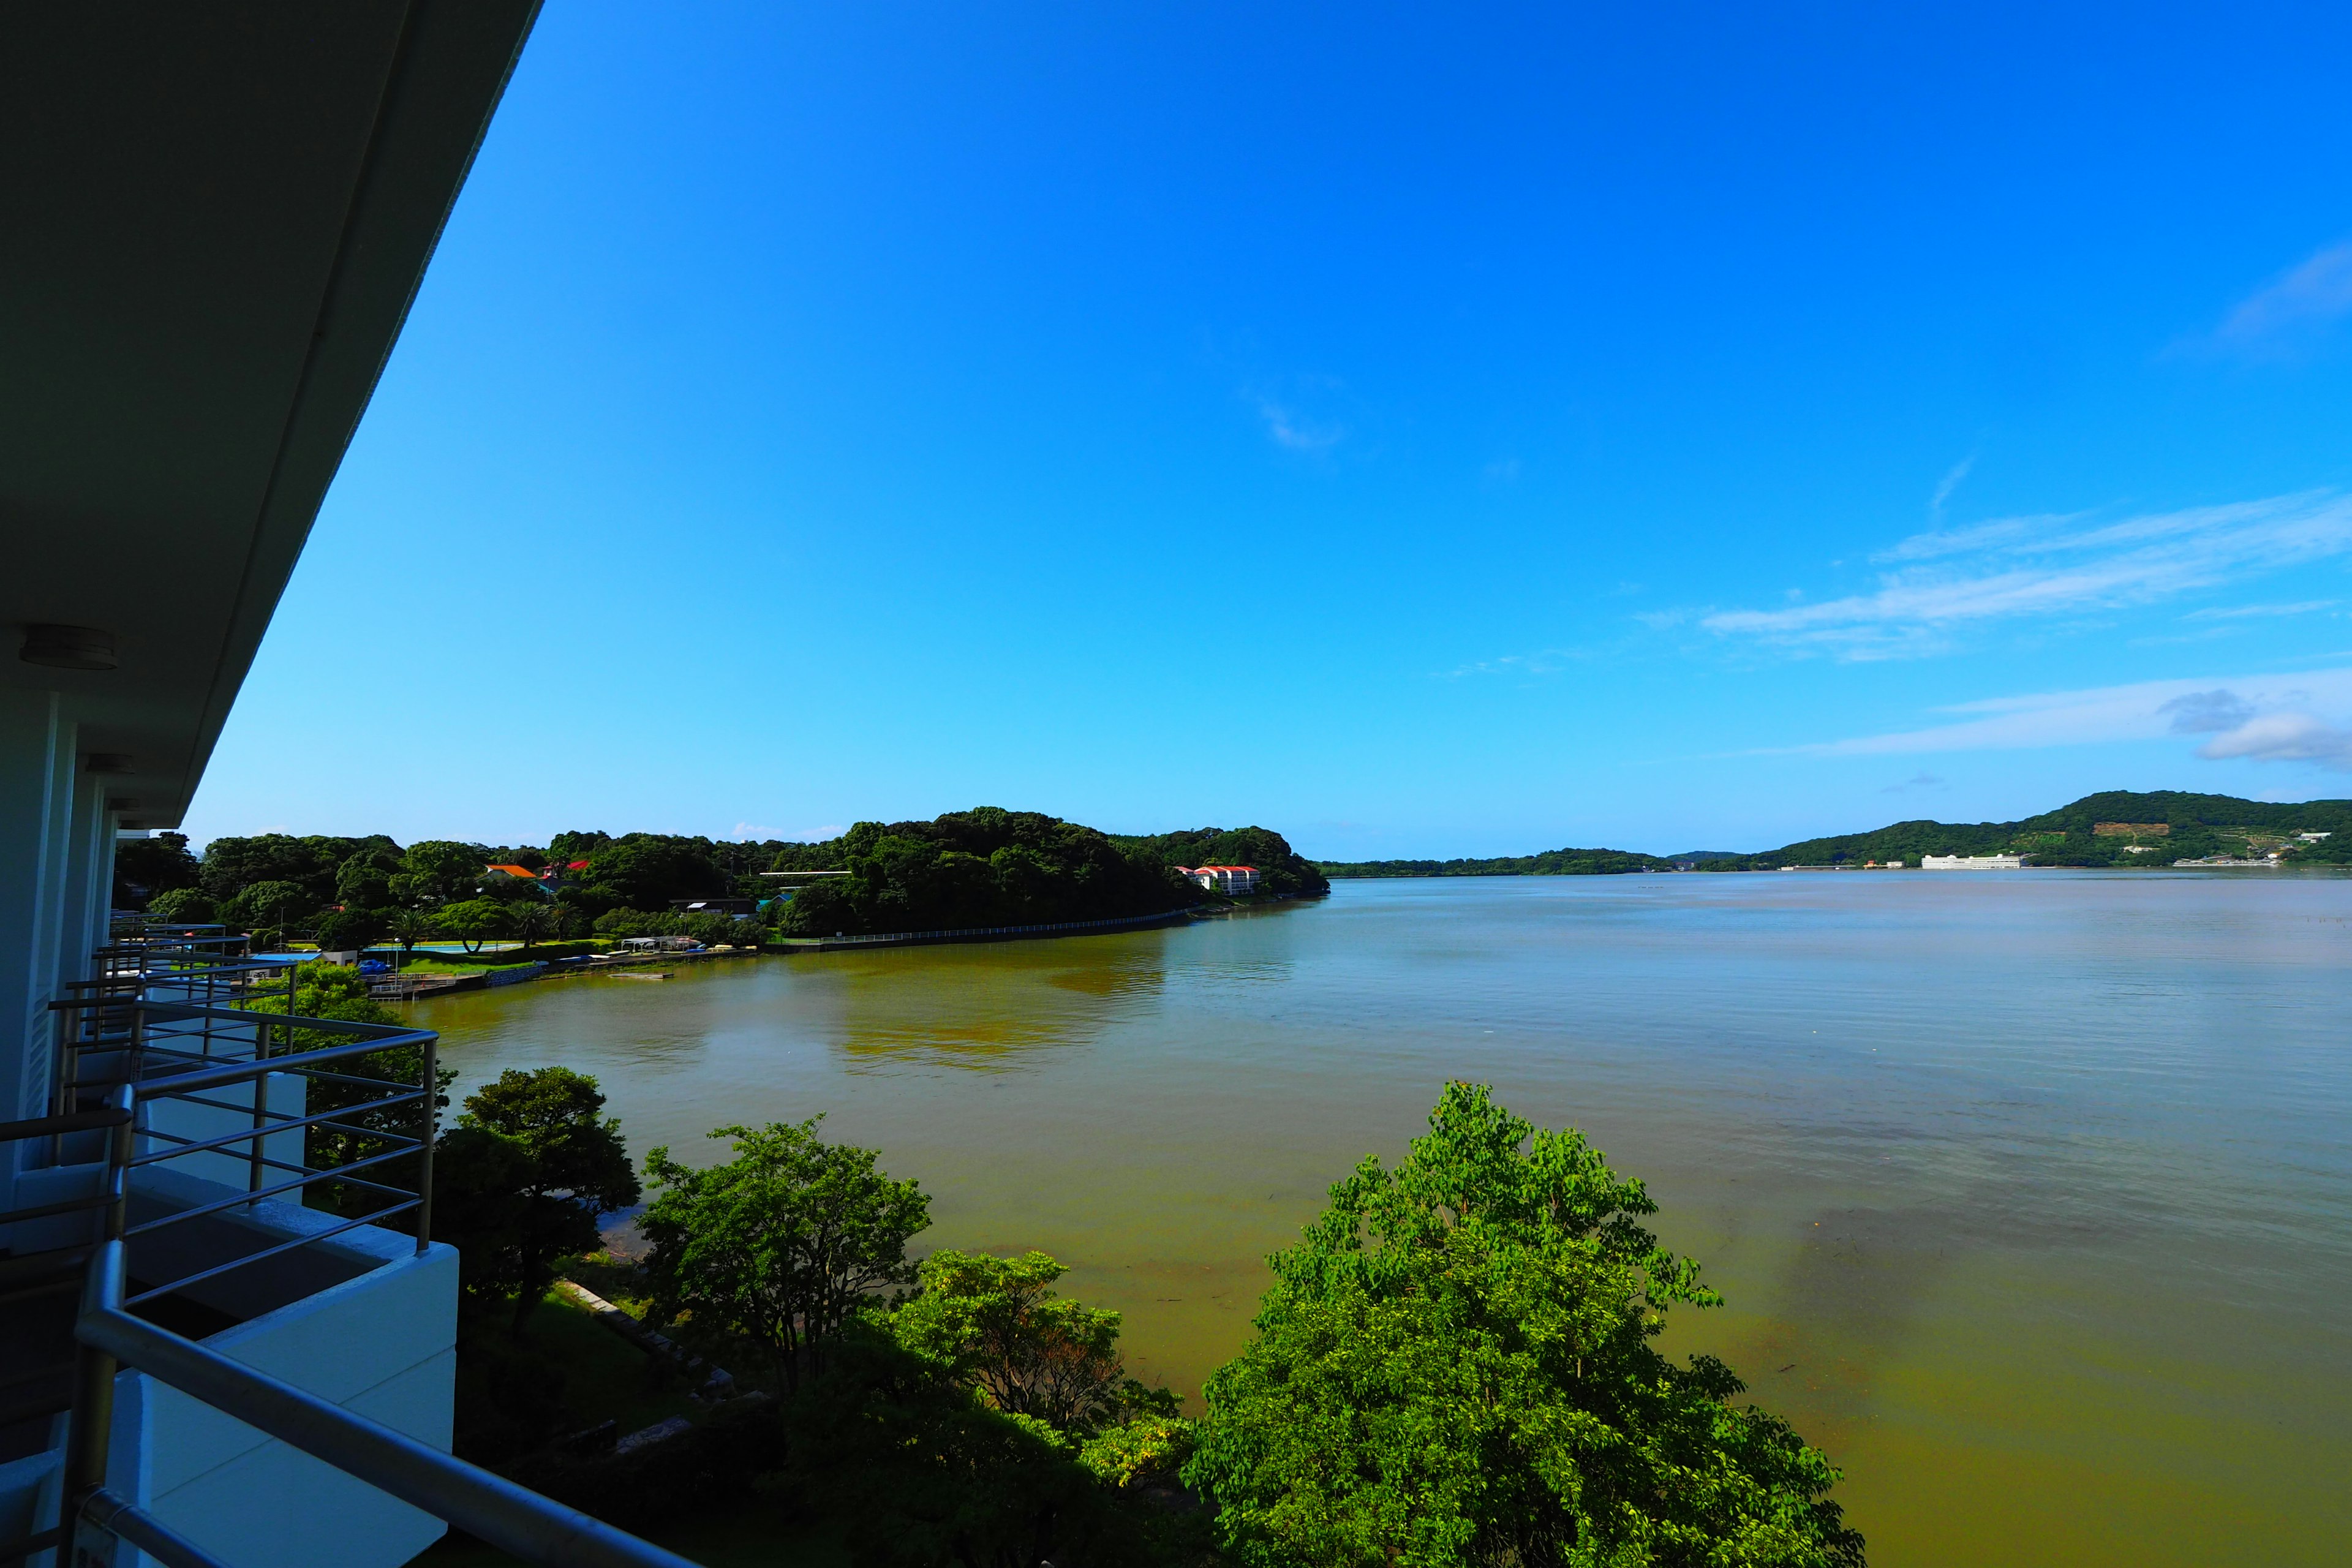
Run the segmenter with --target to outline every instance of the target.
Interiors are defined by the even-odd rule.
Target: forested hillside
[[[1667,858],[1616,849],[1565,847],[1524,857],[1438,860],[1383,860],[1362,862],[1321,862],[1320,868],[1327,876],[1346,879],[1437,877],[1596,875],[1675,869],[1675,862]]]
[[[1141,855],[1164,867],[1234,865],[1253,867],[1261,873],[1260,891],[1275,898],[1321,897],[1330,889],[1323,869],[1295,852],[1282,834],[1255,826],[1234,829],[1206,827],[1156,836],[1112,836],[1112,841],[1124,852]]]
[[[2096,794],[2022,821],[1949,824],[1926,820],[1900,822],[1867,832],[1809,839],[1751,856],[1707,863],[1703,869],[1720,870],[1900,858],[1914,865],[1922,855],[2020,853],[2037,865],[2169,867],[2174,859],[2258,852],[2290,842],[2298,831],[2329,832],[2335,836],[2320,844],[2293,847],[2292,859],[2305,864],[2352,864],[2352,801],[2332,800],[2294,804],[2266,803],[2218,795],[2119,791]],[[2100,823],[2164,826],[2165,833],[2097,835],[2094,828]]]
[[[1127,850],[1096,829],[1039,814],[982,807],[924,822],[858,823],[838,841],[779,856],[779,869],[846,869],[848,877],[814,882],[793,895],[777,922],[783,933],[801,936],[942,931],[1123,918],[1172,911],[1202,901],[1202,890],[1145,854]],[[787,866],[783,861],[816,858],[819,847],[836,857],[830,867]]]

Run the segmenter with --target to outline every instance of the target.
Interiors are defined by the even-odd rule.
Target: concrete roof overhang
[[[0,16],[0,686],[57,692],[79,727],[79,752],[129,766],[108,783],[131,823],[167,827],[180,821],[387,355],[537,11],[537,0],[341,0],[337,4],[151,2],[9,6]],[[94,626],[113,636],[120,665],[110,671],[59,669],[19,658],[26,626]]]

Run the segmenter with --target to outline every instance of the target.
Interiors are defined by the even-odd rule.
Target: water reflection
[[[1026,1064],[1031,1054],[1085,1045],[1157,1005],[1167,980],[1160,931],[1118,938],[824,954],[795,960],[807,1005],[833,1013],[829,1035],[854,1071],[917,1064],[998,1072]]]

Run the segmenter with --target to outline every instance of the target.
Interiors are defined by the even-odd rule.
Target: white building
[[[1256,868],[1244,866],[1204,866],[1196,868],[1177,868],[1178,871],[1206,889],[1233,896],[1255,893],[1260,879]]]
[[[0,163],[0,282],[13,324],[0,365],[0,1561],[392,1568],[426,1547],[454,1518],[527,1562],[581,1561],[583,1525],[613,1563],[681,1563],[450,1458],[457,1258],[447,1246],[419,1244],[417,1147],[431,1135],[430,1100],[389,1083],[383,1107],[412,1106],[415,1133],[383,1133],[387,1154],[329,1208],[299,1126],[311,1066],[259,1055],[254,1013],[217,1005],[253,967],[202,980],[110,942],[109,910],[117,834],[179,825],[383,366],[538,8],[535,0],[416,0],[382,6],[18,6],[0,25],[11,87],[0,99],[0,144],[38,152]],[[429,1033],[331,1025],[359,1054],[393,1037],[429,1053]]]
[[[2011,870],[2023,868],[2025,861],[2018,855],[2000,854],[1986,856],[1939,856],[1931,854],[1923,856],[1920,864],[1923,869],[1964,870]]]

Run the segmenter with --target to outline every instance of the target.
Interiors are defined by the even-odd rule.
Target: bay
[[[814,1116],[933,1194],[935,1224],[918,1245],[1051,1252],[1072,1265],[1069,1293],[1123,1311],[1131,1363],[1187,1393],[1244,1342],[1270,1253],[1318,1209],[1325,1188],[1367,1152],[1397,1158],[1449,1077],[1481,1079],[1539,1125],[1577,1125],[1657,1197],[1667,1245],[1703,1260],[1727,1307],[1677,1317],[1671,1348],[1716,1352],[1846,1470],[1839,1493],[1880,1564],[2339,1563],[2352,1536],[2352,879],[2322,874],[2033,872],[1441,879],[1339,883],[1330,900],[1119,936],[700,963],[665,984],[575,978],[416,1004],[466,1089],[508,1068],[562,1062],[598,1077],[636,1152],[661,1143],[692,1163],[724,1157],[714,1126]]]

